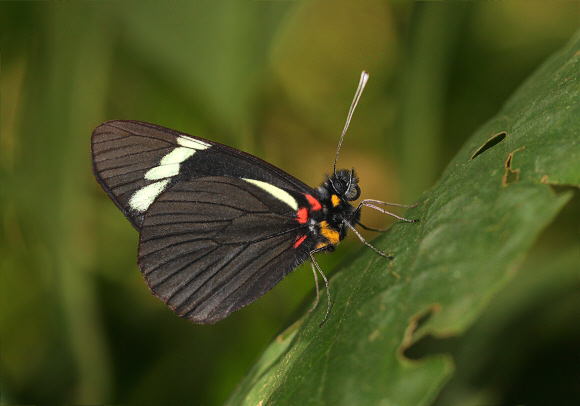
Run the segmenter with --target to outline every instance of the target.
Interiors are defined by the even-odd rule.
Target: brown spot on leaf
[[[522,146],[509,154],[507,158],[504,166],[505,168],[505,172],[502,178],[502,186],[507,186],[508,184],[519,180],[519,176],[520,170],[518,169],[512,169],[512,163],[514,154],[518,151],[525,149],[525,146]]]

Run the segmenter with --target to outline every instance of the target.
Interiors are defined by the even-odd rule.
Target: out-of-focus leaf
[[[292,5],[254,3],[250,4],[232,3],[179,2],[173,4],[150,2],[136,8],[130,3],[125,3],[126,11],[123,15],[129,27],[127,39],[128,50],[138,54],[159,71],[174,78],[187,94],[196,95],[198,101],[202,101],[209,113],[219,119],[226,131],[235,134],[249,129],[240,129],[240,123],[249,128],[252,123],[245,122],[255,107],[252,97],[260,82],[264,80],[264,73],[258,69],[268,56],[268,45],[281,19]]]

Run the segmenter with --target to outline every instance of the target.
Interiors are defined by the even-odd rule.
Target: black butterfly
[[[317,284],[316,266],[328,286],[328,282],[314,259],[313,253],[333,250],[350,228],[368,245],[382,255],[390,258],[367,243],[353,227],[359,223],[362,206],[368,206],[392,215],[373,204],[388,204],[373,200],[364,200],[355,208],[350,204],[361,195],[355,170],[336,170],[336,158],[333,173],[316,190],[276,167],[256,157],[227,146],[149,123],[122,120],[106,122],[93,131],[91,146],[93,170],[99,183],[140,234],[138,265],[152,293],[166,303],[175,313],[196,323],[214,323],[261,297],[295,268],[310,258]],[[368,75],[364,71],[338,147],[339,148]],[[327,288],[329,303],[325,321],[330,308],[330,295]]]

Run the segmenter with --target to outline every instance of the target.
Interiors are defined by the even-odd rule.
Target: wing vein
[[[163,283],[176,274],[187,268],[191,266],[196,262],[212,254],[216,250],[220,247],[215,247],[209,252],[194,260],[189,262],[183,266],[176,270],[163,277],[160,281],[158,281],[154,284],[150,285],[150,288],[153,289],[157,287]],[[147,273],[148,276],[157,269],[171,261],[178,259],[189,253],[181,255],[163,263],[156,267],[152,270]],[[191,280],[197,276],[196,274],[192,278],[185,283],[183,283],[181,287],[169,297],[166,301],[169,301],[183,286],[188,284]]]
[[[203,273],[208,272],[210,273],[210,276],[192,292],[188,296],[188,298],[181,303],[176,308],[177,311],[180,308],[193,296],[202,288],[218,273],[225,267],[229,265],[233,261],[246,250],[249,246],[249,244],[243,246],[242,250],[216,269],[212,269],[211,265],[204,269]],[[188,315],[192,311],[196,309],[200,305],[205,302],[206,297],[212,296],[215,289],[210,289],[204,296],[194,308],[187,313]],[[192,282],[196,277],[200,276],[200,274],[193,276],[188,282],[182,284],[176,292],[174,292],[168,300],[175,296],[179,292]]]
[[[212,296],[215,292],[222,289],[230,280],[226,280],[213,287],[210,291],[206,293],[202,299],[194,308],[190,310],[187,314],[188,315],[195,311],[199,306],[205,302],[207,298]],[[259,255],[256,255],[249,259],[240,269],[244,269],[256,259]],[[281,243],[277,244],[273,247],[267,247],[267,250],[272,250],[287,242],[288,241],[283,239]],[[234,291],[239,289],[249,278],[246,278]],[[261,270],[265,266],[275,259],[276,257],[268,261],[268,263],[258,269]],[[242,251],[231,260],[237,257],[243,253]],[[228,297],[232,294],[230,293],[225,296]],[[248,248],[248,244],[244,249],[244,250]],[[253,276],[256,272],[251,272]],[[205,280],[204,285],[208,282]],[[228,263],[232,261],[230,260]],[[196,291],[200,289],[198,288]],[[216,272],[215,271],[214,276]]]
[[[183,235],[192,234],[198,230],[185,230],[183,231],[178,231],[170,233],[164,233],[156,235],[151,236],[140,241],[141,244],[165,238],[175,237]],[[234,220],[223,220],[220,222],[226,223],[230,223]],[[215,232],[221,230],[210,230],[210,232]],[[196,224],[199,222],[191,222],[190,223]],[[187,242],[196,241],[194,240],[188,240]],[[203,237],[205,238],[200,239],[207,239],[207,237]],[[178,224],[177,222],[172,224]],[[178,223],[181,224],[183,223]]]
[[[177,203],[185,203],[183,202],[189,203],[208,204],[226,207],[240,211],[247,214],[248,213],[255,213],[253,214],[262,213],[271,213],[268,211],[259,211],[261,212],[253,211],[248,211],[242,208],[231,205],[226,204],[224,203],[220,203],[213,201],[209,201],[187,200],[171,200],[165,199],[160,202]],[[176,190],[172,191],[176,192]]]
[[[107,158],[101,160],[97,160],[98,156],[116,149],[117,150],[127,149],[135,145],[131,145],[124,148],[114,147],[105,151],[100,151],[94,155],[95,161],[97,163],[105,162],[113,160],[115,160],[145,153],[153,152],[165,149],[168,147],[164,147],[166,146],[160,148],[143,150],[131,153],[124,155]]]

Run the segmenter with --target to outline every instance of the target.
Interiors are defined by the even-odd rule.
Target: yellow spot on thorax
[[[340,198],[336,195],[332,195],[331,198],[331,202],[334,207],[338,206],[340,203]]]
[[[340,240],[338,231],[331,229],[328,224],[327,221],[323,221],[319,223],[320,227],[320,231],[321,235],[328,239],[329,243],[333,245],[334,245],[338,244]]]
[[[317,244],[315,248],[316,249],[320,249],[327,246],[328,244],[329,243],[321,242]]]

